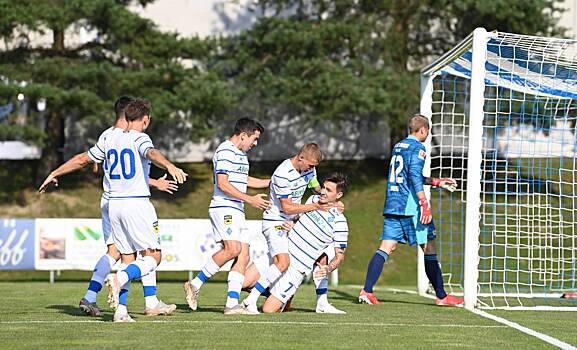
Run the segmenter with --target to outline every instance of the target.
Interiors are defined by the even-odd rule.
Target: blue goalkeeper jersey
[[[423,144],[415,137],[411,135],[394,146],[389,171],[385,204],[383,213],[393,215],[412,216],[418,214],[419,207],[417,193],[423,191],[424,178],[422,174],[425,162],[426,154],[426,150]]]

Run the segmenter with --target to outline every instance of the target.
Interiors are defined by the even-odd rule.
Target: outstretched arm
[[[81,169],[87,165],[94,162],[89,156],[87,152],[85,152],[76,155],[72,158],[66,162],[50,173],[39,188],[38,192],[43,194],[51,183],[58,187],[58,177],[73,172],[77,171]]]
[[[271,203],[267,200],[263,198],[267,196],[263,194],[258,194],[251,196],[247,194],[240,191],[229,182],[228,178],[228,174],[224,173],[218,173],[216,181],[218,189],[225,193],[227,196],[232,197],[245,202],[258,209],[265,210],[269,209],[271,207]]]
[[[157,179],[149,178],[149,186],[154,187],[158,190],[172,194],[178,190],[178,186],[176,181],[172,180],[166,180],[167,174],[164,174],[163,176]]]
[[[249,176],[248,177],[247,186],[253,188],[265,188],[269,187],[271,179],[260,179]]]
[[[151,149],[146,152],[146,158],[153,162],[157,167],[167,170],[170,175],[179,183],[185,182],[188,175],[181,169],[177,167],[167,159],[161,152],[156,149]]]

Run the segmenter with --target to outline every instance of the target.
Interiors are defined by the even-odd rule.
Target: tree
[[[408,115],[418,111],[419,91],[418,71],[426,63],[454,46],[478,26],[523,34],[554,35],[562,34],[563,30],[555,26],[557,16],[561,11],[556,0],[531,0],[525,1],[491,0],[481,1],[465,0],[262,0],[257,2],[260,12],[270,15],[260,18],[251,30],[226,40],[225,51],[220,67],[243,93],[241,99],[251,112],[266,117],[278,111],[300,116],[308,125],[327,121],[339,123],[345,120],[354,120],[374,122],[384,119],[390,125],[393,144],[405,135],[405,123]]]
[[[226,82],[205,67],[207,58],[214,47],[212,40],[203,41],[197,38],[184,39],[173,33],[162,33],[148,20],[140,17],[128,9],[132,1],[106,0],[87,1],[79,0],[0,0],[0,36],[4,41],[6,49],[0,52],[0,76],[4,77],[4,84],[0,83],[0,104],[15,100],[18,93],[23,93],[33,105],[40,99],[46,100],[45,123],[42,140],[33,140],[39,135],[36,127],[22,137],[42,144],[42,157],[38,168],[37,181],[42,179],[48,171],[62,161],[61,149],[64,144],[64,123],[71,115],[76,120],[98,121],[111,120],[113,103],[118,96],[125,94],[145,97],[153,103],[153,127],[166,123],[177,126],[170,130],[178,131],[180,138],[196,138],[210,132],[215,119],[225,114],[235,102]],[[93,36],[91,40],[74,44],[68,34],[81,28]],[[33,38],[43,34],[51,36],[51,44],[46,46]],[[16,130],[12,125],[0,125],[0,130]],[[140,0],[139,4],[144,6],[152,0]]]

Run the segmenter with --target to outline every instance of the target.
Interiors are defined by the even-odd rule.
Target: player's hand
[[[156,180],[156,182],[155,187],[160,191],[166,192],[170,194],[172,194],[178,190],[178,186],[176,181],[172,180],[166,180],[168,174],[164,174],[164,175]]]
[[[185,182],[188,175],[187,173],[186,173],[181,169],[173,165],[168,167],[167,166],[167,170],[170,175],[180,184]]]
[[[329,275],[329,266],[327,265],[321,265],[318,263],[316,263],[316,266],[313,273],[313,277],[316,278],[323,278]]]
[[[289,220],[285,220],[282,224],[282,226],[283,230],[287,232],[291,231],[295,224],[293,221]]]
[[[447,190],[451,192],[454,192],[458,186],[457,181],[451,178],[433,178],[432,180],[432,184],[433,186],[442,188]]]
[[[420,198],[419,201],[421,212],[420,223],[424,225],[429,224],[432,220],[432,211],[428,201],[426,198]]]
[[[342,214],[343,214],[345,210],[345,206],[343,202],[339,201],[337,201],[335,206],[339,213]]]
[[[268,210],[272,207],[272,203],[264,198],[266,198],[266,194],[257,194],[255,195],[250,197],[251,199],[249,202],[250,205],[258,209],[264,210]]]
[[[56,187],[58,187],[58,179],[54,176],[51,174],[44,180],[43,184],[39,187],[38,192],[39,193],[45,193],[46,190],[49,185],[52,184]]]

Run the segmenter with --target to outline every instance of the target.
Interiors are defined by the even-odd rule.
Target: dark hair
[[[116,116],[116,120],[122,119],[126,117],[125,116],[124,112],[127,105],[135,99],[133,97],[124,95],[120,97],[115,101],[114,105],[114,109]]]
[[[135,98],[133,101],[129,102],[125,109],[125,116],[126,120],[130,122],[141,119],[146,115],[150,116],[151,111],[151,107],[150,102],[145,99],[141,98]]]
[[[264,127],[259,123],[251,119],[247,118],[241,118],[236,121],[234,128],[234,134],[232,135],[239,135],[244,132],[248,135],[250,136],[256,132],[257,130],[262,134],[264,131]]]
[[[309,158],[314,159],[320,162],[321,161],[323,160],[324,156],[318,144],[314,143],[308,143],[301,147],[300,151],[299,151],[298,155],[302,155]]]
[[[337,190],[344,193],[346,190],[348,186],[348,178],[346,174],[339,172],[333,172],[328,175],[324,178],[323,183],[327,181],[334,183],[337,185]]]
[[[409,131],[410,133],[414,133],[418,131],[423,127],[429,128],[430,127],[428,118],[422,115],[418,114],[414,114],[409,120],[408,125]]]

